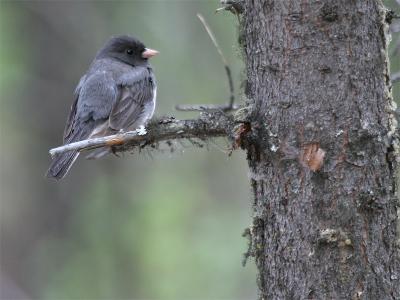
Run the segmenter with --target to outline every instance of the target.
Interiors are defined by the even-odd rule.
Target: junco
[[[129,36],[114,36],[100,49],[85,75],[82,76],[76,89],[74,95],[75,100],[71,108],[64,132],[63,143],[66,144],[94,137],[104,136],[125,130],[133,130],[145,125],[154,113],[156,101],[156,80],[148,59],[159,53],[158,51],[147,48],[136,38]],[[71,151],[55,156],[47,172],[46,177],[60,179],[65,176],[79,154],[77,151]]]

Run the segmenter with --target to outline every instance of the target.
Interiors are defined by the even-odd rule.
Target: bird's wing
[[[78,85],[75,94],[76,99],[72,107],[67,123],[64,135],[64,143],[68,143],[74,141],[81,140],[89,137],[96,125],[103,123],[108,120],[112,108],[120,92],[115,82],[111,73],[106,71],[94,72],[83,77]]]
[[[72,132],[72,129],[76,113],[76,109],[80,91],[84,83],[86,76],[85,74],[84,76],[82,76],[74,92],[74,101],[71,107],[69,115],[67,121],[64,131],[63,138],[64,143],[68,140]]]
[[[154,96],[154,86],[155,84],[151,69],[144,67],[135,67],[129,72],[123,75],[118,82],[118,85],[120,89],[119,97],[115,103],[114,107],[112,109],[109,120],[109,127],[115,130],[126,129],[134,125],[144,125],[139,123],[144,122],[153,115],[154,105],[149,109],[147,104],[152,103]]]

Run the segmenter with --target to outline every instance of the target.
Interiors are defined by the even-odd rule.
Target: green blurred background
[[[227,147],[226,142],[216,140],[208,144],[209,151],[193,147],[189,142],[175,143],[173,151],[127,154],[119,159],[113,156],[97,161],[78,160],[65,180],[57,183],[43,177],[50,161],[48,149],[60,144],[64,125],[72,100],[72,93],[80,77],[86,70],[96,52],[111,35],[124,33],[137,36],[148,46],[162,52],[151,61],[158,80],[158,100],[156,115],[173,115],[178,118],[197,117],[193,114],[175,112],[174,105],[188,103],[222,103],[228,100],[227,81],[220,58],[196,15],[201,12],[210,23],[233,70],[237,91],[241,80],[242,65],[236,41],[237,18],[229,13],[213,14],[219,3],[215,1],[40,1],[8,2],[2,1],[0,10],[1,30],[0,74],[1,78],[1,264],[2,292],[12,289],[30,298],[43,299],[243,299],[256,297],[256,273],[252,262],[243,269],[241,262],[248,242],[240,235],[250,223],[251,207],[246,161],[243,153],[235,152],[231,158],[221,150]]]
[[[47,149],[60,144],[63,129],[75,86],[97,51],[111,35],[124,33],[137,36],[149,47],[159,50],[161,54],[152,60],[158,81],[158,100],[156,115],[173,115],[179,118],[195,118],[196,114],[174,112],[173,105],[188,103],[222,103],[228,99],[228,86],[221,60],[195,14],[202,13],[211,25],[232,68],[237,91],[243,79],[243,68],[237,43],[237,18],[229,13],[214,14],[219,1],[4,1],[0,0],[0,127],[1,131],[0,218],[1,242],[0,299],[11,299],[256,299],[256,270],[251,260],[243,269],[241,262],[248,243],[240,234],[251,222],[251,200],[245,155],[237,150],[228,158],[226,141],[217,140],[210,142],[205,149],[197,149],[188,142],[175,143],[172,151],[143,152],[94,161],[78,160],[66,179],[57,183],[43,177],[50,160]],[[399,56],[392,58],[392,70],[400,70]],[[387,1],[388,5],[395,9],[395,1]],[[399,97],[398,84],[394,96]]]

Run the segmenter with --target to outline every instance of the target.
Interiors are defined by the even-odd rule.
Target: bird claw
[[[147,130],[146,130],[145,126],[141,125],[140,127],[136,129],[136,133],[141,136],[145,135],[147,134]]]

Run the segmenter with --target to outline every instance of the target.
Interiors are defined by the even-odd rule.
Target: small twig
[[[215,12],[219,12],[223,10],[229,11],[238,16],[239,19],[239,15],[244,12],[243,4],[238,0],[220,0],[222,7],[218,8]]]
[[[189,104],[185,105],[179,105],[179,110],[182,111],[210,111],[208,112],[215,111],[225,111],[236,110],[240,107],[237,105],[232,105],[232,106],[228,104],[224,105],[202,104],[194,104],[192,105]]]
[[[216,39],[212,31],[202,15],[198,13],[197,16],[203,25],[207,32],[214,45],[218,52],[221,57],[222,61],[223,61],[224,65],[228,65],[227,61]]]
[[[234,94],[234,86],[230,68],[226,59],[212,31],[202,15],[197,13],[197,16],[203,25],[207,32],[216,49],[220,56],[224,66],[228,80],[230,95],[228,104],[220,105],[202,105],[204,104],[196,105],[176,105],[176,109],[180,111],[184,111],[213,110],[218,110],[227,111],[235,109],[233,104],[235,99]]]
[[[224,65],[228,80],[230,93],[230,97],[229,106],[232,107],[234,102],[234,86],[230,68],[228,63],[216,39],[214,35],[209,26],[202,15],[201,14],[197,14],[197,16],[202,23],[206,30],[209,36],[217,50],[221,58]]]
[[[123,152],[128,151],[136,147],[146,145],[144,146],[152,145],[159,142],[175,139],[205,138],[214,137],[227,136],[233,128],[233,124],[231,118],[221,113],[217,112],[213,114],[209,113],[200,117],[200,119],[190,120],[177,120],[173,119],[163,120],[149,124],[144,135],[140,135],[137,131],[133,131],[97,138],[89,139],[61,146],[50,150],[49,152],[52,156],[74,150],[81,151],[86,150],[90,150],[103,147],[112,147],[117,152]]]

